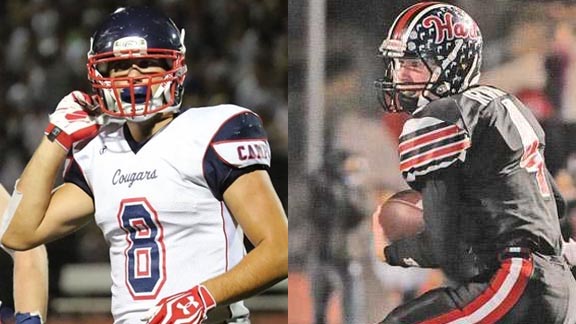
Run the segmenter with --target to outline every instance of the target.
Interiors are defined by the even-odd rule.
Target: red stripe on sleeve
[[[418,146],[427,144],[435,142],[443,138],[458,134],[460,129],[457,125],[452,125],[447,127],[439,129],[405,141],[399,144],[398,151],[402,154]]]
[[[408,171],[409,169],[418,165],[425,164],[433,161],[467,149],[470,145],[470,139],[465,139],[465,140],[450,145],[444,146],[440,148],[428,151],[424,154],[415,156],[404,161],[401,161],[400,166],[401,171],[404,172]]]

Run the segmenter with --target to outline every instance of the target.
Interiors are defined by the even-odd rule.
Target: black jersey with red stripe
[[[415,111],[412,118],[406,122],[399,140],[400,168],[405,179],[412,188],[422,192],[426,225],[425,233],[414,238],[393,243],[387,250],[398,265],[414,264],[436,266],[459,259],[458,255],[448,261],[444,256],[448,253],[458,254],[464,251],[474,251],[479,255],[489,255],[492,259],[497,252],[507,246],[524,245],[551,254],[559,254],[561,237],[553,181],[546,168],[543,157],[544,143],[544,132],[530,111],[517,98],[496,88],[485,86],[478,86],[456,95],[436,100]]]

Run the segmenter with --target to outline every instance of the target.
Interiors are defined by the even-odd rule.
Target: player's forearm
[[[42,244],[36,235],[36,231],[40,225],[43,219],[50,202],[51,194],[58,170],[66,158],[66,152],[56,144],[51,142],[44,138],[21,176],[16,189],[21,195],[21,199],[16,208],[12,219],[2,239],[2,243],[8,247],[17,250],[25,250]]]
[[[277,239],[273,242],[269,242],[263,241],[249,253],[245,257],[241,262],[229,271],[221,275],[207,281],[204,284],[211,293],[218,304],[227,304],[244,299],[248,297],[263,291],[283,279],[287,277],[288,269],[288,239],[286,235],[286,239]]]
[[[15,311],[22,313],[39,313],[46,320],[48,293],[48,264],[46,251],[44,245],[31,250],[23,252],[16,252],[14,255],[14,293]]]

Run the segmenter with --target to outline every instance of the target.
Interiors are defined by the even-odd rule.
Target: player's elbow
[[[3,246],[16,251],[26,251],[34,248],[40,245],[31,240],[27,239],[22,235],[17,235],[7,232],[6,232],[2,238],[1,242]]]
[[[279,263],[280,275],[281,279],[287,278],[288,274],[288,246],[285,247],[280,254]]]
[[[269,241],[269,259],[271,262],[271,268],[275,270],[275,279],[279,280],[286,278],[288,275],[288,239],[287,234],[285,238],[276,238]]]

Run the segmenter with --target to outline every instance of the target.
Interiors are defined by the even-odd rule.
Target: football
[[[414,190],[405,190],[396,193],[383,203],[380,209],[380,213],[378,216],[378,222],[386,237],[391,241],[397,240],[417,234],[424,229],[424,225],[422,205],[422,198],[420,193]]]

